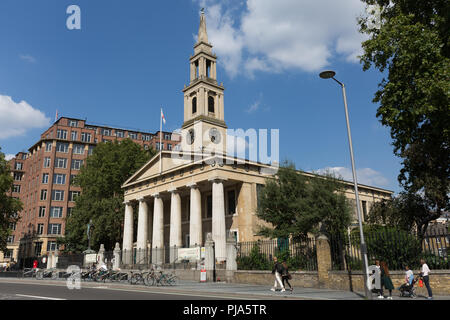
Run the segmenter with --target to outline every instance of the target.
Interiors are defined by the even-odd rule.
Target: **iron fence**
[[[80,268],[83,267],[84,261],[84,254],[82,253],[72,253],[70,254],[62,254],[58,255],[58,259],[56,264],[56,268],[62,269],[66,269],[70,266],[72,265],[76,265],[80,267]]]
[[[183,247],[169,246],[158,248],[146,248],[142,249],[134,248],[131,250],[122,250],[121,255],[121,263],[122,267],[130,268],[135,269],[146,269],[150,268],[155,265],[159,266],[163,265],[167,267],[180,267],[181,264],[184,269],[190,262],[182,259],[184,258],[178,256],[179,250]]]
[[[238,269],[243,270],[271,270],[273,266],[273,258],[276,256],[279,262],[285,261],[291,270],[298,270],[317,271],[316,243],[314,238],[307,238],[302,240],[284,239],[268,240],[264,240],[249,242],[241,242],[237,244],[237,261]]]
[[[450,249],[449,234],[447,230],[430,230],[422,240],[417,236],[407,232],[399,230],[385,228],[380,230],[364,231],[364,237],[367,248],[368,264],[374,264],[375,260],[384,260],[388,265],[390,270],[403,270],[405,265],[415,269],[420,267],[420,259],[424,259],[431,269],[450,269],[450,263],[448,257],[448,252]],[[360,238],[359,231],[347,234],[337,234],[329,236],[333,270],[362,270],[362,262],[360,248]]]

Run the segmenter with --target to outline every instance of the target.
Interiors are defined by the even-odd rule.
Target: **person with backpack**
[[[288,267],[286,261],[283,261],[282,264],[283,268],[282,273],[282,283],[285,288],[285,282],[288,284],[291,292],[293,291],[293,287],[291,285],[288,280],[291,280],[292,278],[291,274],[289,272]]]
[[[279,263],[277,257],[274,257],[273,259],[274,261],[274,265],[271,273],[275,275],[275,280],[274,285],[271,289],[271,291],[276,291],[277,285],[279,284],[281,288],[281,292],[284,292],[285,290],[284,286],[282,282],[281,276],[283,271],[283,267],[282,264]]]

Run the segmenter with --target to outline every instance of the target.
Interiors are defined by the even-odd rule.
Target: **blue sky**
[[[29,148],[38,140],[40,135],[54,120],[56,110],[63,116],[85,119],[92,123],[138,129],[152,132],[159,130],[159,108],[163,107],[166,120],[165,130],[171,131],[180,127],[183,121],[183,86],[189,82],[189,62],[198,29],[200,8],[205,6],[209,40],[218,58],[218,81],[225,85],[225,119],[229,128],[280,129],[280,159],[291,159],[299,169],[310,171],[331,168],[350,180],[350,161],[341,88],[333,81],[319,79],[318,72],[330,68],[337,72],[336,78],[346,85],[356,165],[360,182],[398,191],[397,175],[400,169],[400,160],[393,155],[389,130],[381,125],[376,117],[377,105],[371,102],[382,76],[376,69],[364,72],[356,56],[363,38],[356,30],[356,16],[363,13],[364,7],[358,0],[339,1],[259,0],[236,1],[193,0],[142,1],[64,0],[1,0],[0,6],[0,144],[3,153],[10,155]],[[68,30],[66,9],[73,3],[81,8],[81,30]]]

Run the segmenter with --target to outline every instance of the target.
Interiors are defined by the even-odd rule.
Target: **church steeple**
[[[200,19],[200,23],[198,35],[198,42],[196,43],[205,42],[203,43],[208,43],[208,39],[206,27],[206,20],[204,14],[204,12],[202,11]]]
[[[212,46],[208,41],[206,20],[203,9],[200,16],[200,22],[197,41],[194,46],[194,55],[190,57],[190,81],[188,86],[183,89],[184,95],[184,122],[182,128],[188,130],[199,131],[194,129],[194,124],[202,126],[202,131],[214,129],[211,134],[216,136],[221,135],[222,139],[213,138],[215,145],[220,141],[225,143],[225,132],[227,127],[224,120],[224,88],[222,84],[219,85],[217,81],[216,64],[217,57],[212,53]],[[203,132],[197,132],[196,137],[203,136]],[[205,146],[206,141],[201,141],[201,146]],[[220,149],[224,148],[221,145]],[[219,132],[219,134],[212,134]]]

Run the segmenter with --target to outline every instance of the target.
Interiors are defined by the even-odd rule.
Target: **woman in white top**
[[[429,283],[429,276],[430,270],[424,259],[422,259],[420,260],[421,264],[421,269],[420,276],[422,277],[423,281],[424,282],[428,292],[428,299],[432,300],[432,290]]]

